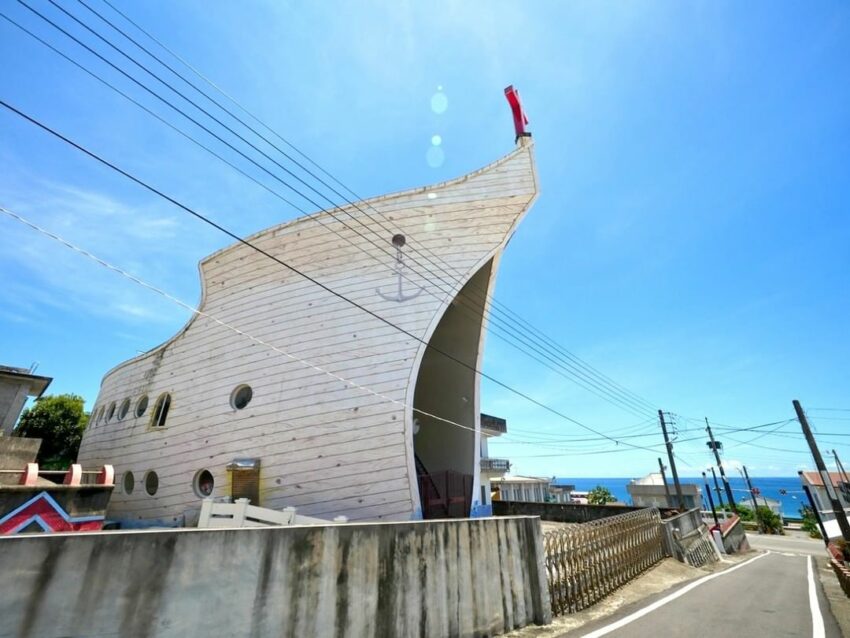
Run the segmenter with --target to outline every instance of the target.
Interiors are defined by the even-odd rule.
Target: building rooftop
[[[815,471],[802,471],[798,474],[810,485],[818,487],[823,487],[824,483],[821,475]],[[829,477],[834,487],[838,488],[844,479],[839,472],[829,472]]]
[[[542,477],[511,476],[504,476],[492,479],[491,478],[491,483],[509,482],[516,483],[545,483],[549,485],[550,479]]]
[[[482,431],[486,434],[496,435],[505,434],[507,431],[507,426],[506,419],[482,413],[480,415],[480,422]]]
[[[663,490],[664,485],[663,476],[659,473],[650,473],[644,477],[630,481],[626,489],[631,493],[632,488],[639,487],[656,487]],[[691,495],[701,494],[701,489],[697,484],[680,482],[683,493]],[[667,484],[672,494],[675,492],[675,485],[672,479],[668,477]]]
[[[30,396],[40,397],[51,382],[53,378],[31,374],[29,369],[3,365],[0,365],[0,378],[10,379],[18,381],[25,381],[29,382],[30,390]]]
[[[664,486],[663,476],[659,473],[651,473],[641,478],[633,479],[629,484],[638,485],[653,485]]]

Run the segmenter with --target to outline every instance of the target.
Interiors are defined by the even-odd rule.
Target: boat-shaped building
[[[105,375],[79,454],[79,462],[91,466],[113,464],[117,481],[108,516],[129,524],[194,524],[204,497],[247,497],[260,506],[278,509],[294,506],[300,514],[328,519],[342,515],[351,520],[396,520],[487,513],[490,487],[479,472],[481,427],[479,384],[487,314],[502,252],[538,193],[531,137],[518,134],[516,148],[496,162],[452,181],[366,200],[270,228],[206,257],[199,265],[203,294],[197,312],[175,336],[147,353],[117,365]]]

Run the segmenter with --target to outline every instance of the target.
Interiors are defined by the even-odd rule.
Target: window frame
[[[166,391],[160,394],[157,398],[150,416],[148,427],[153,430],[160,430],[165,429],[172,405],[172,397],[170,392]]]

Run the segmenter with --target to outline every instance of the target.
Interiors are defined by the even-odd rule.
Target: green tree
[[[783,530],[781,518],[768,507],[763,505],[759,505],[754,516],[753,509],[741,503],[736,504],[740,520],[747,522],[756,522],[764,533],[783,535]],[[731,506],[724,504],[725,506],[716,508],[726,511],[731,511]]]
[[[43,439],[37,458],[38,463],[45,469],[65,469],[76,460],[83,432],[88,422],[89,414],[84,411],[84,399],[78,395],[64,394],[39,397],[32,407],[24,410],[14,434],[16,436]]]
[[[807,532],[811,538],[821,539],[822,535],[814,512],[810,506],[803,506],[799,508],[799,513],[802,519],[802,523],[801,527],[803,531]]]
[[[616,501],[616,498],[612,494],[609,489],[600,485],[598,485],[590,491],[587,498],[589,504],[598,505],[602,505]]]
[[[763,532],[769,534],[784,534],[782,523],[780,516],[774,512],[768,507],[763,505],[759,505],[756,510],[757,520]]]

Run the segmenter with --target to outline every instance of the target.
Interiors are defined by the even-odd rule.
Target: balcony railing
[[[481,471],[500,472],[508,472],[510,469],[510,463],[508,459],[490,458],[481,458]]]

